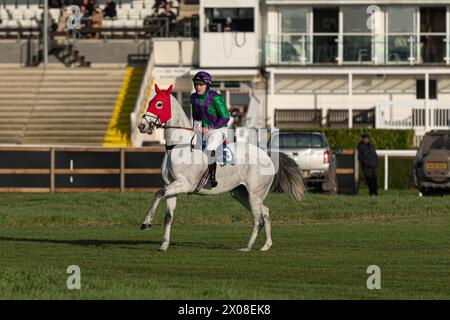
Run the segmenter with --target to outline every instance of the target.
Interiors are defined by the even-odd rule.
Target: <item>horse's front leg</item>
[[[165,187],[156,193],[153,203],[145,220],[140,229],[146,229],[150,227],[153,216],[159,202],[163,198],[165,198],[167,207],[165,219],[165,232],[162,244],[160,248],[161,251],[167,251],[170,241],[170,237],[171,225],[173,220],[173,216],[176,204],[176,196],[179,194],[186,193],[192,191],[193,184],[188,182],[186,178],[182,177],[175,180]]]
[[[163,241],[159,249],[161,251],[165,251],[168,249],[170,241],[171,224],[172,224],[174,212],[176,207],[176,203],[177,197],[175,196],[170,196],[166,198],[166,211],[164,223],[165,225],[165,229],[164,234]]]
[[[164,189],[160,189],[155,195],[150,208],[141,226],[141,230],[145,230],[151,227],[151,223],[152,221],[158,205],[161,199],[163,198],[164,194]]]

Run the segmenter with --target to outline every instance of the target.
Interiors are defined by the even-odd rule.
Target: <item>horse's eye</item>
[[[156,104],[156,108],[158,109],[162,109],[163,105],[164,104],[160,101],[159,100]]]

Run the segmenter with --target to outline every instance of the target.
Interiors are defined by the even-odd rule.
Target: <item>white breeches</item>
[[[207,139],[207,143],[206,150],[210,151],[215,150],[222,144],[226,137],[227,131],[227,127],[222,127],[224,128],[212,129],[208,131]]]

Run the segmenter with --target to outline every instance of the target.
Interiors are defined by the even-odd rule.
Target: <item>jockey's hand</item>
[[[208,133],[209,129],[206,127],[202,127],[202,133],[204,134]]]

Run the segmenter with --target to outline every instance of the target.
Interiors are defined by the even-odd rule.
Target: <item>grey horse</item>
[[[217,186],[213,189],[207,183],[198,191],[199,182],[207,175],[208,158],[200,148],[192,148],[192,143],[195,132],[191,123],[177,100],[171,94],[172,86],[167,90],[162,90],[155,85],[156,95],[151,99],[138,127],[141,133],[152,134],[157,128],[164,128],[166,151],[161,168],[161,174],[165,186],[157,192],[141,227],[142,230],[150,228],[157,207],[161,199],[166,199],[165,229],[163,240],[159,250],[165,251],[169,248],[171,227],[176,206],[177,196],[184,193],[192,193],[200,195],[215,195],[228,192],[251,212],[253,216],[253,228],[249,241],[240,251],[251,251],[260,230],[264,227],[266,239],[260,251],[268,251],[272,246],[271,225],[268,207],[263,203],[268,194],[272,189],[277,188],[289,194],[296,201],[301,201],[306,196],[306,188],[299,170],[295,162],[283,153],[267,152],[253,144],[245,143],[231,143],[227,145],[234,156],[235,164],[231,165],[218,166],[216,174]]]

